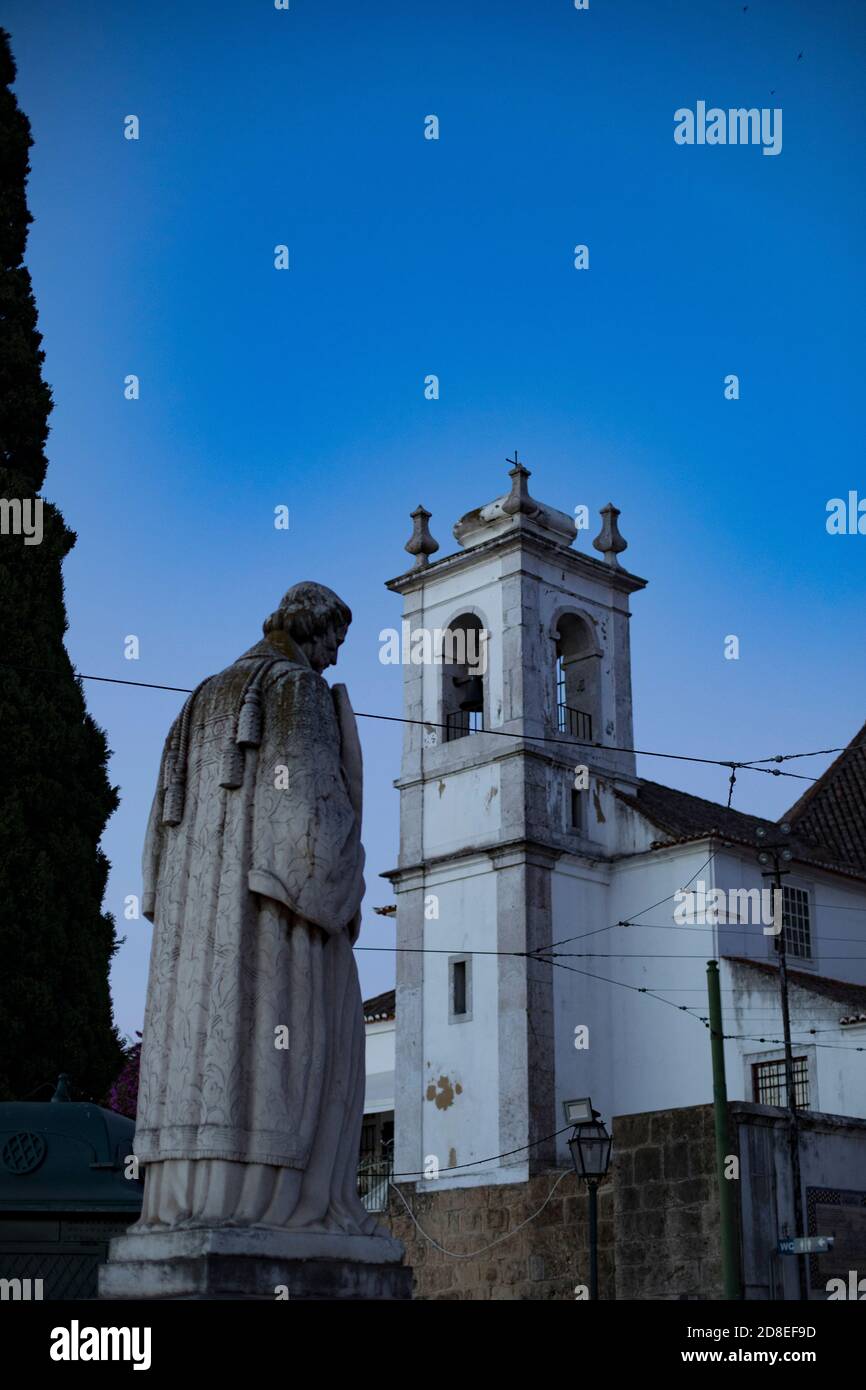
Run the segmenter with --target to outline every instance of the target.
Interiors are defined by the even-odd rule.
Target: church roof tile
[[[787,821],[792,827],[791,847],[796,859],[862,878],[866,876],[866,725],[828,769],[780,821]],[[680,843],[713,836],[757,848],[757,830],[775,831],[779,823],[756,816],[641,778],[633,794],[617,791],[618,798],[629,805],[668,837],[663,843]]]

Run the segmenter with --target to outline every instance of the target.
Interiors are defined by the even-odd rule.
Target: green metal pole
[[[719,1194],[721,1253],[725,1298],[734,1300],[742,1298],[739,1270],[734,1202],[731,1180],[725,1177],[725,1171],[728,1143],[728,1118],[719,970],[717,961],[708,961],[707,974],[712,1060],[716,1163]]]
[[[598,1243],[597,1220],[597,1182],[588,1179],[589,1209],[590,1276],[590,1300],[598,1300]]]

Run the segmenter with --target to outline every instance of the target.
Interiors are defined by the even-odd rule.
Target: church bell
[[[456,687],[463,687],[462,695],[458,703],[458,708],[463,711],[483,711],[483,681],[481,676],[477,675],[460,677],[452,677]]]

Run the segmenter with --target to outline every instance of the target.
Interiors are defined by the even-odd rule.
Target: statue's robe
[[[355,741],[357,736],[344,688],[331,689],[286,634],[276,632],[196,690],[167,738],[145,843],[143,912],[155,923],[142,1047],[135,1153],[145,1167],[145,1200],[140,1228],[186,1224],[261,1224],[358,1234],[377,1227],[357,1197],[356,1176],[364,1090],[364,1031],[362,1003],[352,946],[359,928],[364,856],[360,836],[360,808],[352,805],[335,700],[344,700]],[[243,708],[253,675],[258,696],[246,747],[240,747],[248,710]]]

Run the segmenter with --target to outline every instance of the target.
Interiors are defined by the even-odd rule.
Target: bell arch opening
[[[582,741],[596,742],[601,726],[601,657],[591,625],[586,619],[575,613],[566,613],[558,620],[556,639],[556,724],[558,731]]]
[[[442,700],[441,721],[447,742],[484,730],[486,651],[486,632],[479,618],[475,614],[465,613],[454,619],[442,633]]]

